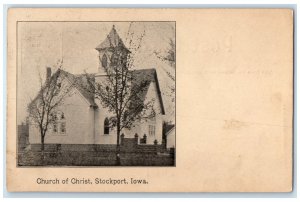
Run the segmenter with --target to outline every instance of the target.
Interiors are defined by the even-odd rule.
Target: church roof
[[[68,78],[71,83],[75,84],[76,89],[82,94],[85,99],[89,102],[91,106],[97,106],[96,102],[95,104],[94,94],[93,93],[89,93],[93,90],[91,89],[85,89],[89,87],[86,77],[86,75],[84,74],[75,75],[70,73],[63,70],[61,70],[64,75]]]
[[[163,125],[163,133],[164,135],[168,135],[174,128],[175,130],[175,124],[170,124],[166,123],[164,124]]]
[[[134,80],[135,86],[139,86],[141,83],[145,83],[146,86],[145,86],[144,90],[139,92],[139,95],[140,101],[144,102],[146,98],[147,93],[150,86],[151,82],[154,82],[158,95],[158,97],[161,109],[161,112],[164,116],[165,112],[162,97],[159,85],[159,83],[157,75],[156,70],[152,68],[153,69],[147,69],[133,70],[129,71],[132,73]],[[70,73],[64,71],[67,76],[71,81],[72,83],[76,81],[76,87],[79,91],[87,100],[91,105],[92,106],[98,106],[95,102],[94,94],[87,92],[86,88],[89,86],[86,79],[86,75],[84,74],[74,75]],[[90,75],[94,80],[95,76],[96,75],[92,74]]]
[[[137,87],[140,83],[145,83],[146,85],[143,91],[140,91],[138,97],[139,95],[140,100],[144,102],[146,98],[147,93],[150,86],[151,82],[155,83],[159,99],[159,101],[161,108],[161,112],[164,116],[165,112],[162,97],[156,71],[155,69],[143,69],[139,70],[130,70],[133,75],[135,83]],[[98,107],[95,101],[95,97],[93,93],[91,93],[93,89],[86,89],[89,87],[87,79],[85,74],[77,74],[79,75],[72,74],[66,71],[62,70],[58,70],[58,71],[57,72],[52,75],[53,76],[59,72],[63,75],[69,80],[71,84],[74,84],[74,87],[81,93],[83,97],[87,100],[91,107]],[[95,79],[95,74],[90,74],[89,76],[93,79]]]
[[[154,81],[158,96],[161,109],[161,112],[164,116],[165,112],[162,97],[160,89],[157,75],[156,70],[152,68],[153,69],[147,69],[133,70],[131,71],[133,75],[134,80],[137,85],[135,86],[139,86],[141,83],[145,83],[146,85],[143,91],[140,91],[139,96],[140,100],[144,102],[149,88],[152,81],[153,83]]]
[[[102,50],[106,49],[111,48],[121,47],[129,51],[125,46],[122,40],[118,34],[115,28],[115,26],[113,26],[110,32],[107,36],[103,42],[96,47],[96,50]]]

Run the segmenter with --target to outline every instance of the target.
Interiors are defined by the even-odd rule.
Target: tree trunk
[[[119,165],[121,164],[120,159],[120,127],[118,123],[117,125],[117,141],[116,156],[116,165],[120,166]]]
[[[44,139],[45,135],[41,134],[41,162],[43,166],[44,162],[44,158],[45,160],[44,151]]]

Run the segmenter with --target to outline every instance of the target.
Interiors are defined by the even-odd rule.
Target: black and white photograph
[[[138,21],[130,22],[110,21],[18,21],[17,26],[17,153],[17,167],[41,166],[175,166],[176,154],[176,124],[175,120],[176,92],[176,22],[170,21]]]

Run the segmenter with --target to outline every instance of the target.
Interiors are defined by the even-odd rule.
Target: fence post
[[[135,139],[135,144],[138,145],[138,134],[136,132],[134,137]]]
[[[165,151],[167,147],[167,142],[165,138],[163,138],[162,141],[162,147]]]

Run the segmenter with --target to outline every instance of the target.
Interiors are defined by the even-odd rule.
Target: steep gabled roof
[[[146,96],[151,83],[152,82],[154,82],[158,95],[158,97],[161,109],[161,112],[164,116],[165,112],[162,97],[157,76],[156,69],[151,68],[153,69],[147,69],[133,70],[131,71],[134,79],[134,82],[138,85],[142,83],[145,83],[146,85],[144,89],[144,90],[139,93],[139,97],[141,98],[141,101],[145,101]]]
[[[144,102],[146,98],[147,93],[150,86],[151,82],[154,82],[155,84],[158,95],[160,105],[161,109],[161,112],[164,116],[165,112],[162,97],[156,71],[155,69],[142,69],[140,70],[132,70],[131,72],[134,78],[134,82],[138,85],[141,83],[145,83],[146,85],[144,89],[144,90],[139,93],[140,100]],[[88,102],[92,107],[97,107],[97,105],[95,102],[95,97],[91,89],[86,90],[89,86],[87,82],[87,79],[85,74],[81,74],[75,75],[63,70],[57,70],[64,76],[68,79],[71,84],[74,84],[74,86],[82,95]],[[95,79],[95,74],[90,74],[91,79]],[[57,74],[57,72],[52,75],[53,76]]]
[[[118,34],[114,26],[113,27],[110,32],[107,36],[103,42],[96,47],[96,51],[97,49],[98,51],[110,48],[114,48],[118,47],[126,49],[128,51],[129,51],[125,46],[122,40]]]
[[[95,102],[94,95],[95,94],[91,93],[92,92],[91,88],[90,90],[85,89],[88,87],[89,87],[85,74],[81,74],[77,75],[72,74],[63,70],[61,70],[62,72],[71,83],[75,84],[76,89],[82,94],[84,98],[88,101],[90,105],[96,107],[97,105]]]
[[[70,73],[60,69],[55,72],[55,73],[50,76],[52,77],[57,76],[59,73],[66,78],[67,78],[71,85],[75,85],[74,86],[82,95],[88,102],[91,105],[89,106],[97,107],[97,105],[94,100],[94,94],[90,93],[86,90],[84,90],[86,87],[87,81],[84,74],[78,75],[74,75]],[[28,104],[30,105],[35,102],[39,97],[41,93],[41,89],[38,93],[38,95]],[[45,88],[45,86],[41,87],[44,88]]]
[[[142,83],[146,83],[144,90],[139,93],[140,100],[144,102],[146,98],[147,93],[150,86],[151,82],[154,82],[158,95],[159,102],[160,104],[161,112],[164,116],[165,112],[161,93],[158,79],[156,71],[156,69],[152,68],[153,69],[148,69],[132,70],[130,71],[132,74],[135,82],[137,86]],[[65,71],[62,71],[71,82],[72,83],[76,82],[76,87],[79,91],[86,99],[91,105],[92,106],[98,106],[95,102],[95,98],[93,93],[88,93],[92,90],[89,90],[89,92],[85,89],[89,86],[87,82],[86,75],[84,74],[74,75]],[[95,75],[91,73],[91,78],[95,80]]]

